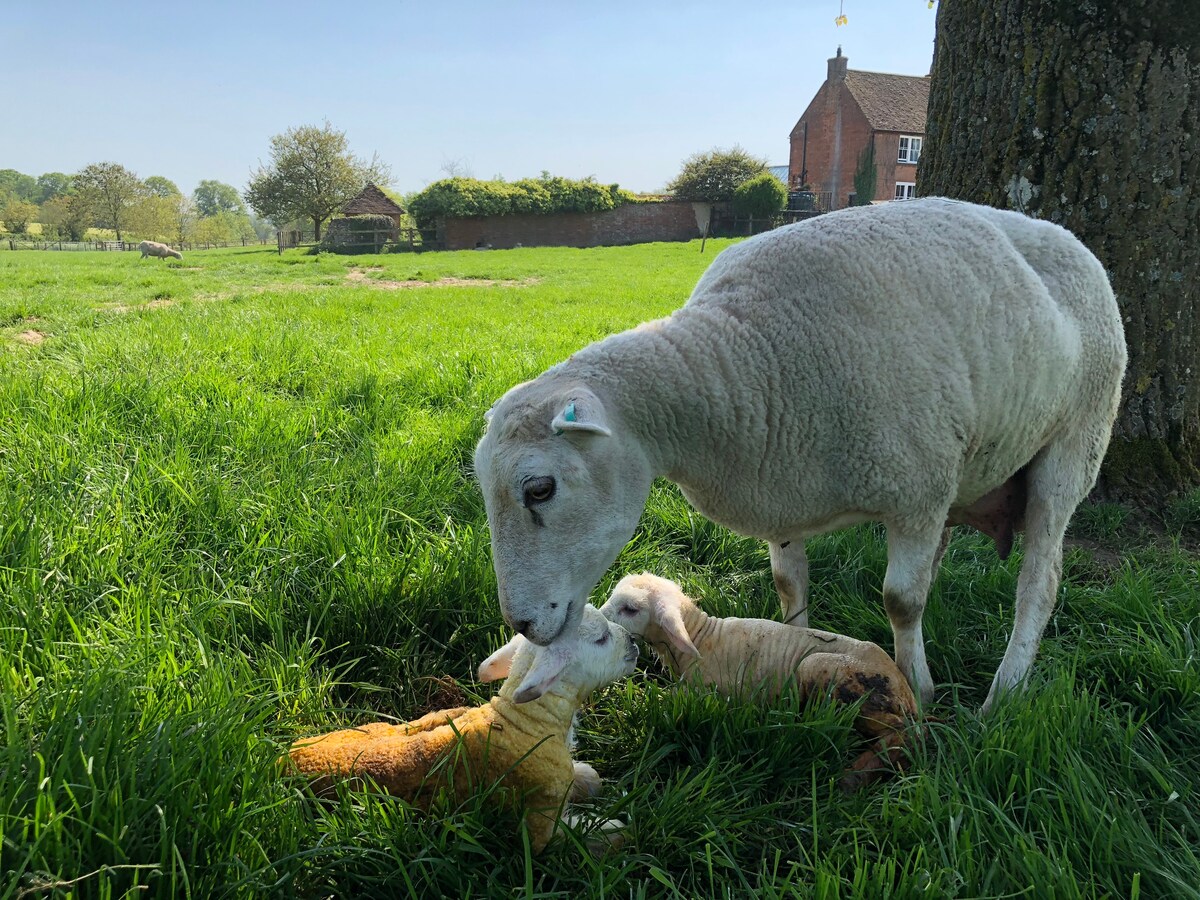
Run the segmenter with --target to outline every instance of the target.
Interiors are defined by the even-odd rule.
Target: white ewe
[[[887,527],[889,560],[882,590],[901,669],[926,701],[934,692],[920,629],[927,593],[954,524],[969,524],[992,536],[1002,557],[1021,527],[1026,533],[1013,632],[984,706],[1026,677],[1055,601],[1067,520],[1095,481],[1116,413],[1126,356],[1121,321],[1104,269],[1066,229],[1011,212],[936,198],[840,211],[766,233],[724,250],[701,278],[687,304],[670,317],[603,339],[505,395],[495,404],[474,460],[487,508],[502,612],[513,628],[541,645],[574,630],[590,593],[633,533],[656,475],[674,480],[699,511],[735,531],[767,540],[786,622],[807,625],[807,564],[802,539],[859,522],[880,521]]]
[[[183,258],[181,253],[162,243],[151,241],[142,241],[138,246],[141,253],[141,258],[145,258],[149,256],[160,258],[172,257],[176,259],[182,260]]]

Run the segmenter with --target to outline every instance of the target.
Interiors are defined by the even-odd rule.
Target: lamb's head
[[[649,573],[624,576],[599,610],[605,617],[619,624],[632,634],[645,640],[653,646],[668,644],[685,657],[700,656],[686,629],[682,614],[683,604],[692,602],[675,582]]]
[[[618,624],[609,621],[593,606],[585,603],[580,627],[572,634],[545,648],[517,635],[483,662],[479,669],[479,680],[486,682],[508,677],[500,693],[519,704],[537,699],[549,692],[567,696],[575,703],[581,702],[590,692],[633,673],[637,659],[637,647],[631,635]]]
[[[515,387],[496,402],[475,453],[475,470],[483,493],[490,530],[500,605],[505,621],[519,633],[541,646],[570,635],[578,626],[590,593],[632,535],[648,497],[653,475],[642,446],[588,387],[549,375]]]

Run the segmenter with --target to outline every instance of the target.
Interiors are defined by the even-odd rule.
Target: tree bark
[[[321,217],[315,215],[312,217],[314,224],[314,241],[320,242],[321,237],[321,224],[322,220]]]
[[[1081,238],[1107,268],[1125,323],[1129,365],[1113,439],[1101,473],[1100,492],[1111,497],[1161,498],[1200,483],[1200,345],[1196,328],[1200,302],[1200,52],[1200,17],[1189,0],[943,0],[939,5],[926,138],[918,182],[920,194],[948,196],[1020,211],[1061,224]]]

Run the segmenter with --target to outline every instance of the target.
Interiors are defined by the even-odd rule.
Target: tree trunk
[[[321,238],[321,225],[322,219],[318,216],[313,216],[314,228],[314,241],[319,242]]]
[[[1020,211],[1064,225],[1082,239],[1107,268],[1125,323],[1130,362],[1113,439],[1101,473],[1101,492],[1115,496],[1160,498],[1200,483],[1200,346],[1196,329],[1200,300],[1200,186],[1200,20],[1190,0],[943,0],[939,5],[926,139],[917,186],[922,194],[948,196]]]

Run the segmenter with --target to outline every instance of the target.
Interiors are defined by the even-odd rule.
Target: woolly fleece
[[[883,590],[901,668],[925,699],[933,696],[920,619],[952,523],[974,524],[1004,544],[1023,526],[1026,535],[1012,637],[987,699],[1025,679],[1051,611],[1061,570],[1062,540],[1070,515],[1094,483],[1116,413],[1126,356],[1122,325],[1104,270],[1092,254],[1064,228],[1012,212],[935,198],[839,211],[771,231],[725,249],[702,277],[686,305],[671,316],[599,341],[497,400],[474,459],[488,514],[501,606],[507,621],[536,643],[549,644],[573,630],[590,593],[633,534],[655,476],[669,477],[701,513],[737,532],[767,540],[786,620],[807,625],[806,537],[864,521],[881,521],[888,530],[889,562]]]

